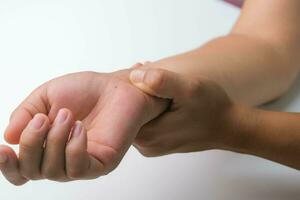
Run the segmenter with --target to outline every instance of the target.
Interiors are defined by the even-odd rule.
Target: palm
[[[41,112],[48,114],[50,121],[54,119],[59,109],[64,108],[70,109],[73,113],[76,119],[81,120],[88,131],[88,151],[99,160],[106,164],[109,171],[117,165],[132,142],[141,126],[158,115],[163,109],[165,105],[161,102],[157,102],[151,97],[146,95],[130,84],[127,80],[127,72],[115,72],[117,73],[103,74],[89,72],[85,72],[67,75],[47,82],[31,94],[21,105],[12,118],[12,121],[21,121],[15,117],[20,116],[24,118],[23,120],[28,122],[34,113]],[[23,127],[21,122],[6,133],[7,140],[12,143],[16,143]],[[25,109],[19,109],[25,106],[28,107]]]

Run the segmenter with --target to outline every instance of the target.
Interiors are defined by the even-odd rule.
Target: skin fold
[[[141,128],[135,140],[135,146],[143,155],[152,157],[175,153],[193,152],[214,149],[219,149],[254,155],[261,157],[292,167],[296,169],[300,169],[300,124],[299,126],[300,116],[298,113],[285,113],[262,110],[236,103],[230,99],[223,88],[214,82],[204,77],[195,79],[162,69],[151,68],[146,65],[137,68],[131,73],[130,78],[133,84],[138,88],[150,95],[168,100],[173,100],[169,108],[164,114],[148,123]]]
[[[222,149],[255,155],[299,169],[300,138],[299,113],[284,113],[260,110],[253,107],[274,100],[286,92],[298,75],[300,62],[300,31],[299,20],[300,0],[247,0],[243,8],[240,17],[230,33],[210,41],[198,48],[185,53],[142,65],[138,64],[134,68],[110,73],[84,72],[66,75],[47,82],[32,92],[12,114],[9,124],[5,132],[6,141],[11,144],[19,144],[19,156],[6,145],[0,145],[0,168],[4,176],[14,185],[22,185],[29,180],[48,179],[58,181],[67,181],[96,178],[112,171],[118,164],[132,143],[144,156],[157,156],[176,153],[199,151],[213,149]]]
[[[47,82],[35,90],[12,114],[10,122],[6,130],[5,135],[7,141],[20,146],[19,159],[12,149],[5,145],[0,146],[0,153],[6,157],[0,165],[1,170],[8,180],[17,185],[23,184],[29,179],[36,180],[45,178],[58,181],[68,181],[76,179],[91,179],[107,174],[117,166],[130,146],[141,126],[157,116],[166,108],[166,101],[151,97],[133,86],[128,79],[128,69],[116,72],[104,74],[92,72],[84,72],[66,75]],[[83,135],[73,142],[69,138],[76,120],[80,120]],[[42,126],[34,129],[35,120],[44,121]],[[65,116],[63,122],[57,123],[61,111]]]

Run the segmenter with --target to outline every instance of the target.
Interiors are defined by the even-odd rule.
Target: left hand
[[[83,72],[66,75],[52,80],[45,83],[30,94],[13,113],[5,134],[7,142],[14,144],[19,144],[19,156],[8,146],[0,145],[0,168],[5,177],[12,183],[16,185],[22,185],[29,180],[48,179],[58,181],[70,181],[80,179],[92,179],[109,173],[117,166],[132,143],[139,129],[145,124],[160,114],[166,107],[166,102],[152,97],[142,92],[132,85],[128,80],[129,70],[124,70],[110,73]],[[74,124],[75,120],[80,121]]]

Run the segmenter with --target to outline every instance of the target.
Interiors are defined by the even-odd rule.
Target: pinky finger
[[[87,149],[87,133],[81,122],[77,121],[73,129],[71,138],[66,148],[66,172],[68,177],[74,180],[79,179],[93,179],[99,177],[103,171],[103,164],[99,161],[93,157],[88,154]]]
[[[28,180],[29,179],[27,179],[21,175],[18,164],[18,160],[17,156],[13,150],[9,147],[1,145],[0,148],[0,170],[1,170],[4,177],[11,183],[17,186],[25,184]]]

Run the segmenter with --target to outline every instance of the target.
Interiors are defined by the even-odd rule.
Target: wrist
[[[126,68],[128,69],[124,69],[113,72],[112,73],[113,76],[121,80],[126,82],[136,89],[144,98],[143,97],[144,101],[143,107],[144,115],[142,122],[142,126],[143,125],[147,123],[155,118],[159,116],[167,110],[170,104],[170,100],[156,97],[149,95],[133,85],[129,78],[131,71],[135,69],[133,68]]]
[[[218,147],[216,147],[220,149],[233,151],[235,152],[246,153],[253,139],[253,133],[255,133],[255,129],[257,126],[258,114],[256,109],[233,103],[233,104],[228,111],[226,115],[225,125],[223,137]]]

